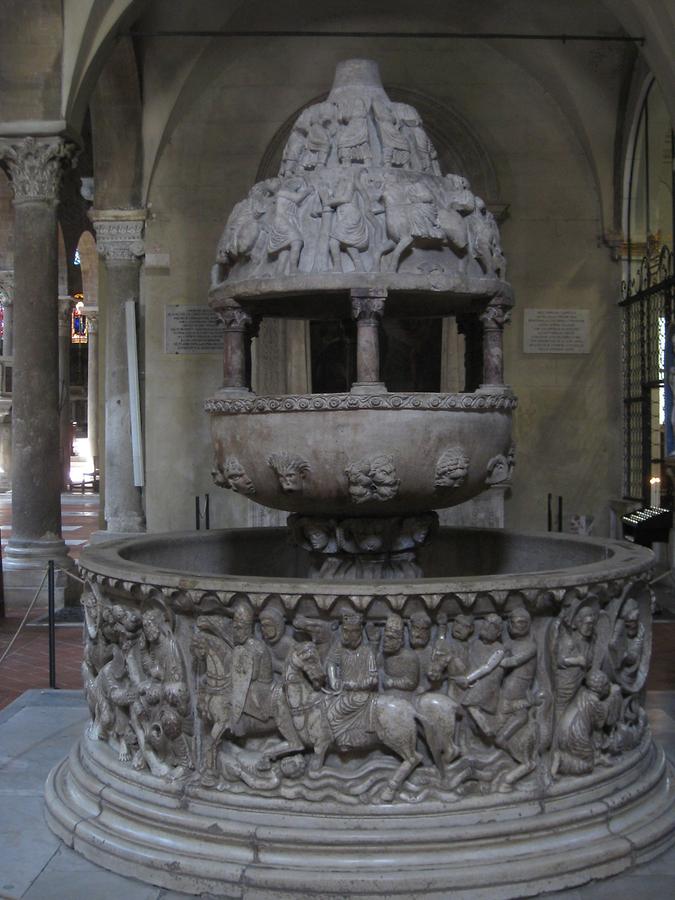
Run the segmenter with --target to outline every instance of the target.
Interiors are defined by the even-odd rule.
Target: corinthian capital
[[[379,320],[384,313],[387,291],[379,289],[355,289],[351,291],[352,313],[353,318],[359,321],[368,321],[373,322]]]
[[[18,139],[0,139],[0,164],[7,172],[11,181],[15,205],[23,203],[41,201],[51,203],[58,203],[61,178],[64,168],[75,164],[77,153],[77,146],[59,137],[46,137],[42,138],[27,137]]]
[[[92,210],[90,216],[95,228],[98,252],[106,262],[115,261],[130,261],[140,259],[145,253],[143,237],[145,221],[145,210],[131,210],[109,211],[99,213]]]

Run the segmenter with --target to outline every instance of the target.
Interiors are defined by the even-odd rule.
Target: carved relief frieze
[[[167,780],[197,777],[204,788],[311,798],[315,789],[344,792],[344,802],[362,802],[365,782],[373,783],[367,798],[374,802],[413,801],[422,794],[449,798],[466,791],[540,790],[541,781],[587,776],[641,747],[648,730],[641,697],[649,663],[651,624],[648,574],[554,588],[529,588],[437,593],[348,594],[314,591],[310,595],[175,588],[85,573],[84,609],[86,642],[82,669],[91,718],[88,736],[129,766]],[[298,539],[314,552],[367,551],[424,541],[424,522],[402,519],[395,534],[341,522],[297,516],[292,524]],[[363,762],[351,764],[348,779],[330,754],[336,749],[341,760],[356,752]],[[395,727],[394,721],[424,722],[422,729]]]
[[[217,414],[263,413],[300,411],[325,411],[371,409],[392,410],[410,409],[429,410],[466,410],[475,411],[514,410],[517,406],[517,399],[508,393],[500,394],[446,394],[424,395],[386,394],[367,395],[347,394],[334,394],[328,397],[318,395],[274,396],[229,399],[213,398],[205,401],[204,408],[207,413]]]

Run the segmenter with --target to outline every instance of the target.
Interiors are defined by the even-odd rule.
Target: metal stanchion
[[[196,530],[200,530],[202,520],[204,523],[205,530],[210,530],[210,496],[207,492],[204,496],[204,511],[202,512],[200,496],[195,496],[195,522]]]
[[[49,645],[49,687],[56,690],[56,660],[55,637],[55,579],[54,560],[48,560],[48,623]]]

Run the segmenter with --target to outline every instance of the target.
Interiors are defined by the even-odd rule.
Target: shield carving
[[[253,669],[253,658],[249,647],[245,644],[234,648],[232,659],[232,703],[231,708],[232,724],[236,724],[243,713],[252,679]]]

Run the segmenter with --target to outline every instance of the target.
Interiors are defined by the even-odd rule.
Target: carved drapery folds
[[[61,178],[64,168],[75,164],[78,151],[76,145],[59,137],[26,137],[18,139],[0,139],[0,164],[9,174],[15,205],[32,202],[58,203]]]
[[[541,785],[610,768],[648,738],[642,699],[650,652],[651,624],[648,582],[643,574],[620,580],[558,590],[495,591],[471,597],[455,595],[305,596],[300,610],[298,595],[190,592],[143,585],[139,602],[139,586],[93,577],[84,591],[87,641],[82,671],[91,714],[90,737],[107,744],[121,762],[162,778],[191,780],[224,791],[313,799],[325,790],[346,804],[441,797],[448,801],[466,792],[541,791]],[[385,524],[385,534],[360,519],[337,522],[296,517],[292,526],[297,540],[320,554],[363,549],[359,545],[409,548],[424,542],[430,522],[414,518]]]

